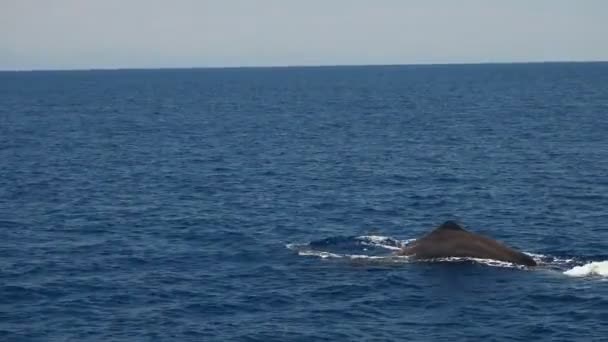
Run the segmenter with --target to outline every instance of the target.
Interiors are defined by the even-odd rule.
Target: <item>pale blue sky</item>
[[[298,65],[452,63],[588,60],[608,60],[608,1],[600,0],[376,0],[59,0],[0,0],[0,70],[43,69],[190,67]]]

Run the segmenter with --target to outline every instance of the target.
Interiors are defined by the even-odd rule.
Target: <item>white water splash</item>
[[[581,266],[577,266],[562,273],[566,275],[574,277],[598,276],[608,277],[608,261],[602,261],[600,262],[591,262]]]
[[[379,247],[391,250],[397,251],[402,249],[406,245],[410,243],[416,239],[401,240],[397,240],[393,238],[384,236],[370,235],[362,235],[364,236],[359,236],[354,239],[361,241],[361,244],[370,246]]]

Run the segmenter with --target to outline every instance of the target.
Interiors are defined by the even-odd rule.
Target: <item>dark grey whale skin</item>
[[[432,259],[450,257],[468,257],[490,259],[508,262],[515,264],[529,266],[536,266],[537,264],[530,256],[506,246],[497,241],[481,235],[469,232],[453,221],[447,221],[426,235],[403,248],[398,254],[401,255],[410,255],[417,259]]]

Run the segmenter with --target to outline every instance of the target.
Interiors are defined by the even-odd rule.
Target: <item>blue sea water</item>
[[[608,341],[608,280],[600,267],[608,258],[608,63],[552,63],[538,64],[88,71],[0,72],[0,341]],[[533,255],[542,266],[526,268],[477,260],[417,262],[391,256],[395,249],[449,219],[457,219],[473,231],[490,236]],[[600,265],[575,277],[563,273],[578,266]]]

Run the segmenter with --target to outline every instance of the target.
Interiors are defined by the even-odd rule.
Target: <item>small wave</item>
[[[602,261],[600,262],[591,262],[581,266],[576,266],[569,270],[562,272],[566,275],[574,277],[598,276],[608,277],[608,261]]]

